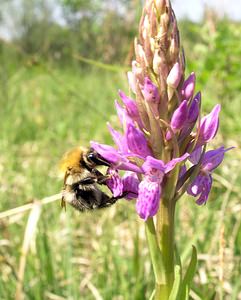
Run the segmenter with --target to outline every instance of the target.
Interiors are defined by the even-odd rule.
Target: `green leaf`
[[[181,282],[181,269],[179,265],[176,265],[175,268],[175,278],[171,292],[169,298],[169,300],[175,300],[179,299],[179,293]]]
[[[195,274],[196,269],[197,265],[197,252],[195,247],[193,246],[192,246],[193,248],[191,260],[188,267],[185,275],[182,282],[180,292],[180,300],[184,300],[188,299],[188,295],[190,287],[190,284]]]

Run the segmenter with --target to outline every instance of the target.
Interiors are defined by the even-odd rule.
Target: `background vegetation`
[[[119,88],[128,91],[125,73],[133,56],[132,41],[136,33],[141,6],[139,1],[106,1],[58,0],[63,8],[63,25],[59,25],[53,17],[49,1],[23,0],[20,7],[1,0],[2,23],[6,22],[4,12],[10,12],[13,28],[11,41],[0,40],[0,105],[0,268],[0,299],[47,299],[52,300],[71,299],[137,300],[148,299],[152,291],[152,273],[142,223],[135,214],[134,203],[123,200],[111,208],[93,213],[80,214],[68,206],[66,212],[61,210],[59,201],[44,200],[45,205],[37,200],[61,192],[62,182],[58,177],[58,162],[65,151],[79,144],[88,145],[89,139],[106,143],[111,141],[106,129],[106,121],[117,122],[113,103]],[[237,146],[226,155],[225,162],[216,173],[211,197],[206,206],[197,207],[192,198],[184,197],[178,205],[176,234],[184,265],[190,253],[192,244],[196,245],[199,255],[199,267],[192,289],[192,300],[231,299],[240,299],[241,206],[240,202],[241,182],[240,164],[241,124],[240,120],[241,108],[240,94],[241,90],[240,45],[241,24],[225,19],[218,19],[213,12],[207,11],[202,22],[196,25],[185,19],[179,23],[183,43],[186,51],[188,72],[195,70],[198,78],[197,88],[203,91],[203,110],[207,112],[218,102],[222,103],[221,126],[216,145]],[[35,202],[31,209],[21,213],[22,205]],[[7,210],[20,207],[11,214]]]

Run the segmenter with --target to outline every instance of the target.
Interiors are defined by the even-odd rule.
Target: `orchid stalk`
[[[195,198],[198,205],[202,205],[207,202],[212,183],[212,173],[222,161],[227,150],[223,146],[214,150],[207,151],[207,145],[216,135],[219,124],[220,104],[216,105],[208,115],[201,117],[201,92],[195,93],[196,76],[193,72],[185,80],[185,60],[184,53],[180,45],[180,41],[177,22],[169,0],[146,0],[139,26],[139,35],[135,42],[135,59],[132,63],[132,70],[127,74],[130,88],[130,96],[120,90],[119,95],[121,101],[116,101],[116,109],[123,132],[118,131],[108,125],[110,133],[116,146],[114,147],[91,141],[91,147],[95,149],[111,166],[108,172],[110,176],[107,185],[115,197],[123,195],[128,200],[136,201],[136,212],[145,223],[147,240],[149,247],[156,282],[154,296],[154,300],[179,299],[187,299],[191,280],[194,273],[196,261],[196,252],[194,248],[190,264],[185,274],[182,274],[181,267],[174,250],[175,241],[174,234],[175,207],[181,196],[186,193]],[[119,170],[127,171],[122,178],[119,174]]]

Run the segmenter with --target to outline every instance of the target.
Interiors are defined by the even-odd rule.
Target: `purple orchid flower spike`
[[[223,161],[225,152],[226,152],[232,149],[232,148],[225,149],[223,146],[215,150],[211,150],[205,153],[202,159],[201,163],[200,172],[188,188],[187,191],[188,194],[195,197],[199,196],[199,198],[195,202],[199,205],[205,204],[207,202],[208,198],[212,185],[212,178],[211,174],[221,163]],[[194,152],[196,152],[192,157],[192,162],[196,164],[198,160],[200,157],[200,148],[199,148]]]

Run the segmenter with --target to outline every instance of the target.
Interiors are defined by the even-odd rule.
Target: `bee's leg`
[[[125,196],[130,192],[123,192],[120,196],[114,197],[109,197],[107,194],[103,193],[102,194],[102,198],[101,203],[98,208],[103,208],[108,207],[116,203],[119,199],[124,198],[125,198]]]
[[[97,179],[97,183],[101,185],[102,184],[106,184],[106,182],[109,178],[110,180],[110,175],[107,174],[107,175],[102,174],[99,170],[95,169],[93,169],[93,171]]]
[[[90,177],[87,177],[83,179],[81,179],[77,184],[79,185],[80,184],[84,185],[93,184],[97,182],[97,181],[96,177],[88,176]]]
[[[61,199],[61,208],[64,208],[66,212],[66,204],[64,200],[64,196],[62,196]],[[67,173],[69,172],[65,172],[64,181],[63,192],[65,190],[66,186],[66,181],[69,174]]]
[[[72,185],[72,189],[76,191],[76,190],[78,191],[79,190],[79,186],[81,185],[85,186],[86,185],[91,185],[96,183],[97,181],[96,177],[92,177],[91,176],[87,177],[73,184]]]

